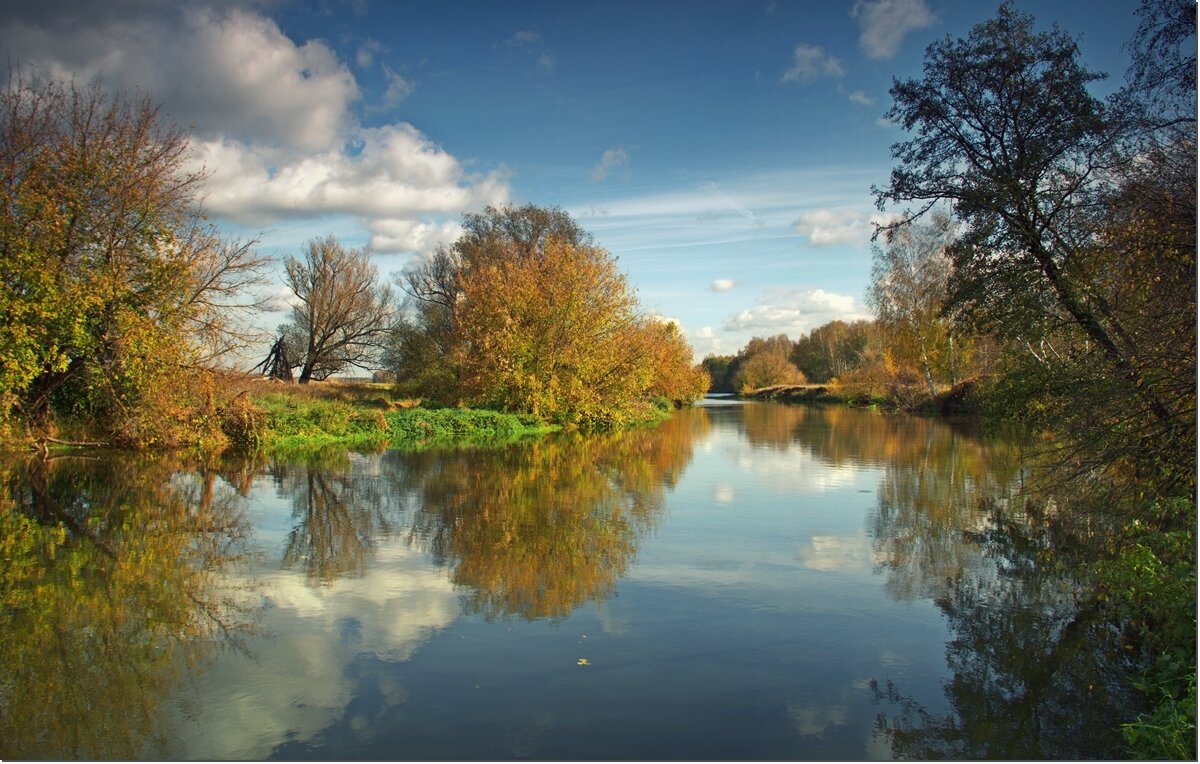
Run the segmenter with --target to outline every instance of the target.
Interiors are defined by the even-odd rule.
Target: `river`
[[[1053,567],[1053,505],[1023,497],[1022,450],[1013,442],[981,436],[974,426],[865,410],[739,402],[713,398],[652,429],[602,436],[554,436],[501,447],[362,454],[331,451],[291,460],[88,454],[8,464],[0,531],[4,600],[0,680],[0,756],[5,758],[174,759],[688,759],[1093,758],[1111,755],[1122,692],[1077,617],[1078,588],[1068,571]]]

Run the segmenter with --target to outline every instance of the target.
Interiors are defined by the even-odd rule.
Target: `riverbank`
[[[232,400],[223,411],[222,428],[230,446],[275,451],[292,451],[335,446],[358,449],[419,448],[431,445],[505,442],[554,431],[559,428],[532,417],[497,411],[461,408],[425,408],[419,400],[397,397],[391,384],[323,382],[303,386],[260,383]]]
[[[766,401],[790,404],[837,404],[864,407],[874,407],[915,412],[947,415],[978,414],[982,409],[977,380],[969,380],[941,391],[932,400],[926,395],[915,398],[908,389],[901,395],[884,391],[869,392],[857,388],[850,390],[831,384],[774,385],[750,391],[740,396],[749,400]]]
[[[412,450],[439,445],[493,445],[564,430],[564,426],[531,415],[494,410],[429,405],[419,399],[406,397],[393,384],[331,380],[303,385],[282,383],[242,375],[217,377],[206,404],[186,413],[179,437],[135,444],[107,434],[96,422],[67,418],[51,420],[33,432],[14,422],[4,422],[6,436],[0,451],[23,452],[36,449],[45,453],[80,448],[184,448],[216,452],[229,448],[273,452],[292,452],[331,447],[370,450],[389,448]],[[639,417],[622,425],[622,429],[656,425],[669,417],[674,408],[666,399],[645,400],[637,412]]]

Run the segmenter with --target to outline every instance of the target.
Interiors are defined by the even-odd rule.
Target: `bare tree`
[[[305,245],[302,260],[291,256],[287,259],[285,282],[300,301],[293,307],[293,321],[282,330],[301,368],[298,380],[302,385],[313,379],[323,379],[350,366],[367,368],[374,359],[384,332],[391,322],[394,302],[391,287],[378,285],[378,272],[362,249],[346,249],[334,236],[312,239]]]

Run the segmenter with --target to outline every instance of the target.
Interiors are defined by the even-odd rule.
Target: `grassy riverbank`
[[[470,408],[427,408],[417,399],[405,398],[391,384],[327,382],[304,385],[286,385],[255,380],[227,404],[222,413],[222,429],[231,446],[265,449],[269,451],[291,451],[332,446],[373,449],[388,448],[414,449],[431,445],[499,443],[556,431],[561,427],[529,415]],[[668,417],[673,407],[666,401],[648,401],[644,407],[644,421],[632,424],[655,424]]]
[[[336,446],[351,448],[415,448],[435,444],[505,442],[558,429],[532,417],[495,411],[459,408],[425,408],[416,400],[397,397],[390,384],[324,382],[302,386],[256,383],[228,404],[223,420],[224,432],[232,446],[289,451]]]

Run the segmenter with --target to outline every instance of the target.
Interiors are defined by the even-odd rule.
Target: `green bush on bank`
[[[1140,676],[1133,683],[1146,700],[1147,709],[1133,721],[1120,726],[1131,756],[1138,759],[1194,759],[1196,755],[1197,692],[1196,687],[1196,591],[1197,587],[1195,505],[1189,498],[1158,502],[1145,519],[1128,524],[1114,545],[1111,556],[1095,565],[1100,598],[1115,623],[1123,624],[1123,642],[1140,666]]]

